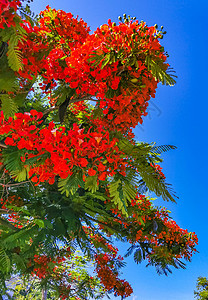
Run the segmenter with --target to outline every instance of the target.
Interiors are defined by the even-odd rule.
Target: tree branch
[[[27,183],[31,182],[28,180],[29,181],[25,181],[17,183],[11,184],[13,183],[10,184],[6,183],[8,184],[4,184],[0,183],[0,187],[1,186],[8,188],[7,187],[17,186]]]
[[[7,144],[6,146],[3,142],[0,142],[0,146],[1,148],[5,148],[6,150],[7,146]]]
[[[71,99],[69,103],[69,105],[75,103],[82,101],[89,100],[95,102],[99,101],[95,99],[94,99],[91,97],[85,97],[83,98],[79,98]],[[58,110],[59,108],[59,106],[54,106],[56,107],[52,107],[47,109],[43,112],[43,116],[50,113],[51,111]]]
[[[3,214],[16,214],[18,213],[10,210],[4,209],[0,209],[0,215]]]

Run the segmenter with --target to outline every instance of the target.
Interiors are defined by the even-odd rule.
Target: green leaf
[[[98,189],[97,178],[97,176],[89,176],[86,178],[85,185],[85,189],[88,189],[91,193],[95,193]]]
[[[11,97],[7,94],[0,94],[0,97],[1,107],[3,111],[4,115],[6,118],[11,117],[17,112],[18,112],[18,107],[17,105]]]
[[[20,182],[24,181],[29,178],[29,170],[30,170],[29,166],[26,166],[26,167],[19,171],[20,170],[11,171],[10,175],[11,173],[11,175],[15,180],[16,181]]]
[[[164,152],[168,152],[166,151],[177,149],[177,147],[173,145],[162,145],[158,146],[154,146],[152,147],[152,151],[157,154],[160,154]]]
[[[10,260],[8,256],[3,248],[0,248],[0,270],[4,273],[8,273],[10,270],[11,265]]]
[[[18,70],[22,69],[22,56],[21,52],[17,47],[13,47],[9,44],[7,55],[8,55],[8,60],[9,66],[10,66],[12,70],[16,71],[20,71]]]
[[[6,68],[6,74],[2,74],[2,72],[0,72],[0,91],[9,92],[14,92],[18,89],[19,85],[18,84],[17,79],[14,75],[13,72],[9,72],[8,68],[7,70]]]
[[[44,228],[45,226],[44,221],[40,219],[35,219],[32,221],[40,227],[38,228]]]
[[[174,146],[170,145],[155,146],[155,144],[140,143],[133,145],[127,140],[124,139],[119,142],[119,148],[128,156],[132,159],[133,157],[133,162],[131,162],[134,167],[133,171],[131,167],[130,172],[127,167],[127,175],[129,171],[134,181],[130,182],[133,186],[137,185],[139,193],[146,193],[148,189],[153,192],[158,196],[162,196],[164,200],[170,200],[175,202],[174,197],[177,198],[170,184],[166,183],[165,179],[160,177],[154,168],[149,163],[156,164],[163,161],[160,155],[161,153],[175,148]]]
[[[110,62],[111,58],[111,53],[110,52],[106,54],[104,59],[102,63],[101,69],[102,69]]]
[[[171,69],[167,69],[169,70],[163,69],[166,68],[162,60],[156,61],[151,57],[148,55],[147,57],[146,55],[145,64],[146,64],[149,71],[151,71],[152,75],[156,78],[155,79],[160,81],[163,85],[167,85],[172,86],[176,84],[176,82],[174,78],[173,77],[177,78],[177,76],[172,73],[176,73]]]
[[[135,251],[134,255],[134,259],[137,264],[142,262],[143,258],[142,255],[142,251],[143,250],[139,249]]]
[[[23,168],[23,164],[22,163],[21,158],[24,154],[23,150],[19,150],[16,146],[11,146],[2,150],[3,155],[4,163],[6,167],[10,172],[14,171],[18,171],[21,172]]]
[[[12,26],[8,28],[6,28],[0,32],[0,38],[1,36],[3,42],[8,42],[8,52],[7,50],[8,63],[12,70],[14,71],[18,71],[23,68],[22,67],[22,56],[21,52],[18,47],[18,45],[19,41],[24,40],[26,35],[26,32],[24,28],[20,25],[21,19],[17,17],[18,18],[15,18],[16,27]]]
[[[26,267],[26,266],[25,262],[21,256],[16,253],[13,253],[12,256],[12,263],[14,263],[17,267],[19,271],[20,269],[25,271]]]
[[[77,192],[78,188],[80,187],[84,188],[84,184],[83,177],[81,172],[77,173],[74,173],[70,176],[65,179],[61,179],[61,177],[58,182],[58,188],[61,193],[62,194],[66,193],[67,198],[70,194],[73,195]]]
[[[125,199],[125,194],[123,193],[122,184],[120,179],[119,179],[115,181],[114,181],[109,184],[109,191],[112,202],[116,205],[121,212],[128,217],[127,208],[126,210],[127,204],[126,197]]]
[[[23,247],[29,242],[31,238],[34,239],[35,235],[39,234],[38,230],[38,226],[34,225],[36,226],[31,227],[33,228],[27,227],[20,229],[16,232],[10,234],[6,237],[4,239],[3,244],[6,249],[13,249],[13,248],[18,246]]]

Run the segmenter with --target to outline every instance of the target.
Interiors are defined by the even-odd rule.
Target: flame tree
[[[156,26],[148,27],[145,23],[125,15],[117,24],[110,20],[92,33],[85,22],[69,13],[48,7],[35,18],[27,5],[17,0],[0,0],[0,151],[0,191],[1,195],[0,214],[0,260],[1,294],[7,293],[9,288],[8,283],[14,275],[37,280],[45,300],[49,291],[62,299],[81,299],[90,297],[98,300],[105,293],[113,293],[123,299],[132,294],[132,288],[126,280],[120,278],[120,270],[124,262],[113,242],[115,238],[129,244],[127,255],[133,254],[137,263],[146,260],[148,265],[155,266],[158,273],[171,273],[170,267],[184,268],[183,259],[190,261],[192,255],[196,250],[197,236],[181,228],[170,218],[168,210],[154,206],[151,199],[145,195],[148,190],[165,200],[175,201],[175,195],[160,167],[162,153],[175,148],[170,145],[159,146],[135,141],[132,130],[147,114],[148,101],[154,96],[159,83],[171,86],[175,84],[175,76],[167,61],[167,54],[160,42],[165,32]],[[86,263],[91,261],[94,265],[95,276],[88,275]],[[84,260],[78,273],[74,272],[76,259]],[[81,250],[82,254],[75,259],[76,250]]]

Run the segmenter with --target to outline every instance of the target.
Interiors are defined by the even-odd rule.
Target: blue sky
[[[208,104],[207,93],[207,35],[207,11],[208,5],[206,0],[160,0],[130,1],[118,0],[87,0],[78,0],[74,1],[64,0],[55,1],[47,0],[35,0],[31,7],[37,13],[47,5],[78,15],[88,23],[92,31],[109,19],[116,22],[118,17],[124,13],[135,16],[140,20],[146,21],[148,25],[163,25],[167,33],[162,43],[170,55],[169,62],[176,71],[178,76],[176,87],[168,87],[160,86],[157,92],[156,97],[150,104],[149,113],[142,126],[138,126],[135,131],[136,136],[139,141],[154,142],[158,144],[173,144],[179,148],[166,154],[163,166],[167,178],[174,188],[180,198],[177,205],[169,203],[155,202],[165,206],[172,211],[172,216],[181,227],[197,233],[199,240],[198,253],[193,258],[192,262],[187,264],[187,270],[173,270],[173,274],[167,277],[158,275],[152,267],[147,268],[143,265],[136,265],[130,257],[127,266],[123,271],[123,276],[131,283],[134,290],[134,296],[127,298],[131,300],[189,300],[194,299],[193,291],[198,276],[208,276],[208,240],[207,235],[208,221],[207,176],[207,165],[206,156],[208,152],[207,133],[208,128],[207,123]]]

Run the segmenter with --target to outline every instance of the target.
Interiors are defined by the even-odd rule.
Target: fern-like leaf
[[[67,198],[71,193],[71,195],[75,194],[79,187],[80,187],[84,188],[84,184],[83,180],[82,175],[81,173],[74,173],[74,174],[70,176],[65,179],[61,179],[61,177],[58,182],[58,186],[59,190],[62,194],[66,193]]]
[[[29,226],[16,231],[16,232],[10,234],[6,237],[4,239],[3,243],[4,248],[9,250],[14,248],[15,247],[25,247],[25,245],[31,238],[35,239],[35,237],[38,233],[38,230],[37,230],[39,226],[37,225],[36,225],[31,228]]]
[[[169,145],[156,146],[151,144],[143,143],[139,143],[136,145],[132,145],[129,141],[125,140],[121,140],[119,144],[119,148],[129,157],[133,158],[133,162],[134,170],[130,169],[130,172],[133,172],[134,182],[132,185],[137,185],[139,193],[144,193],[148,190],[152,191],[158,196],[162,196],[164,200],[170,200],[175,202],[175,197],[177,198],[170,184],[166,183],[165,179],[160,176],[157,172],[150,164],[155,164],[159,163],[163,161],[160,155],[163,152],[176,148],[175,146]]]
[[[23,152],[16,147],[9,147],[5,149],[2,152],[4,160],[4,163],[6,167],[10,172],[16,171],[20,171],[24,168],[23,167],[21,160],[22,155],[23,157]]]
[[[158,146],[153,146],[152,149],[153,152],[158,154],[162,154],[164,152],[168,152],[166,151],[177,149],[177,147],[173,145],[162,145]]]
[[[12,26],[0,32],[0,36],[3,42],[7,43],[8,45],[8,49],[7,53],[8,59],[8,63],[12,70],[14,71],[18,71],[23,68],[22,67],[22,57],[21,52],[18,47],[18,45],[19,41],[24,40],[26,35],[26,31],[25,30],[20,24],[21,19],[16,19],[16,27]]]
[[[26,178],[27,180],[29,176],[28,173],[29,175],[29,170],[30,170],[29,166],[27,166],[21,170],[10,171],[12,172],[10,173],[11,175],[15,180],[16,181],[21,182],[26,180]]]
[[[24,270],[26,269],[26,265],[24,261],[21,256],[16,253],[13,253],[12,256],[12,260],[15,264],[19,270]]]
[[[17,105],[11,97],[7,94],[0,94],[1,110],[2,108],[5,117],[7,118],[12,116],[18,111],[18,107]]]
[[[127,195],[129,198],[129,193],[128,195],[127,190],[125,191],[123,190],[122,183],[120,179],[113,181],[109,184],[109,191],[112,202],[115,204],[122,213],[123,214],[128,217],[127,208],[126,210],[127,204]]]
[[[2,273],[6,273],[5,274],[9,272],[10,270],[11,265],[10,260],[8,256],[3,248],[0,248],[0,271],[1,269]]]
[[[98,189],[97,178],[97,176],[90,176],[86,178],[85,185],[85,189],[88,189],[91,193],[95,193]]]
[[[22,69],[22,58],[21,51],[17,48],[19,47],[14,47],[9,45],[8,50],[7,55],[8,53],[8,60],[9,66],[10,66],[12,70],[16,71],[20,71],[18,70]]]
[[[152,57],[148,56],[146,56],[145,64],[146,64],[149,71],[151,71],[152,75],[156,78],[155,79],[160,81],[163,85],[167,85],[172,86],[176,84],[176,80],[173,78],[177,78],[178,77],[174,74],[172,73],[175,73],[172,69],[164,70],[164,65],[162,61],[156,62]]]

